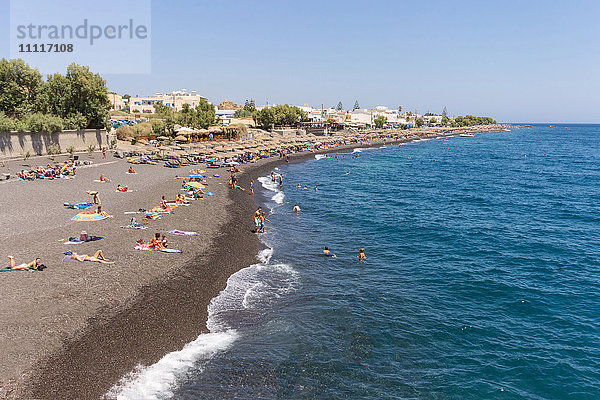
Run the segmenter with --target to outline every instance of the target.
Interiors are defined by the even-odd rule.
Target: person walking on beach
[[[252,196],[254,193],[254,180],[251,179],[250,182],[250,190]]]
[[[103,159],[106,159],[106,147],[103,147],[102,150]]]
[[[359,262],[363,262],[366,258],[366,256],[364,252],[365,251],[364,248],[360,248],[358,256]]]

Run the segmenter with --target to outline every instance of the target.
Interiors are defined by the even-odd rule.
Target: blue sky
[[[413,110],[439,112],[446,106],[450,115],[473,114],[491,116],[501,121],[557,122],[600,122],[600,23],[600,2],[583,0],[565,1],[311,1],[237,1],[219,2],[177,0],[166,2],[152,1],[152,62],[150,74],[105,74],[110,91],[144,95],[184,88],[197,91],[217,103],[226,98],[238,102],[254,97],[258,105],[266,102],[334,106],[340,101],[349,109],[357,99],[362,107],[384,105]],[[9,57],[9,0],[0,0],[0,57]],[[120,54],[106,54],[117,62]],[[119,11],[119,3],[115,2],[114,9]]]

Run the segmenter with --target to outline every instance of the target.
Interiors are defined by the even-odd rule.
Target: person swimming
[[[297,212],[296,213],[301,211],[301,209],[298,205],[297,203],[296,203],[293,208],[293,210],[292,208],[293,212]]]
[[[334,252],[333,254],[332,254],[328,247],[329,246],[325,246],[322,252],[325,256],[330,256],[335,258],[337,257]]]

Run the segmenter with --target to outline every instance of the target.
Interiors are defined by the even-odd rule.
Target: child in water
[[[364,252],[364,248],[361,248],[359,251],[359,255],[357,256],[359,260],[359,262],[363,262],[366,258],[366,256]]]

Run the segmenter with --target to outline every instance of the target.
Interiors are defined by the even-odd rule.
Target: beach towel
[[[90,236],[89,235],[88,240],[83,241],[79,240],[80,239],[76,237],[72,237],[70,238],[62,244],[80,244],[92,241],[100,240],[105,238],[107,237],[94,236]]]
[[[40,268],[38,269],[29,268],[25,269],[13,269],[9,266],[0,269],[0,272],[17,271],[33,271],[40,270],[40,271],[46,268],[45,266],[40,266]]]
[[[126,172],[126,174],[133,175],[134,174],[138,174],[136,173]]]
[[[182,250],[176,249],[164,248],[166,249],[156,249],[150,248],[146,243],[144,244],[140,244],[136,245],[134,249],[136,250],[151,251],[158,251],[166,253],[182,253]]]
[[[214,196],[215,194],[212,192],[207,192],[206,195],[210,196]]]
[[[186,186],[198,189],[202,189],[206,187],[206,186],[198,182],[189,182],[185,184]]]
[[[84,261],[82,262],[71,258],[70,255],[66,255],[63,259],[62,261],[65,262],[69,262],[86,263],[92,263],[92,261]]]
[[[66,208],[73,209],[84,209],[89,207],[93,205],[94,204],[86,202],[76,203],[69,203],[65,202],[64,205]]]
[[[196,232],[190,232],[182,231],[174,229],[174,230],[167,231],[167,233],[184,236],[191,236],[200,235]]]
[[[72,220],[77,221],[97,221],[102,220],[108,218],[108,216],[106,216],[99,214],[95,212],[83,212],[76,215],[72,218]]]
[[[110,181],[111,180],[105,181],[107,180],[103,181],[102,181],[98,179],[99,180],[94,180],[94,182],[101,183],[109,183]]]
[[[135,224],[137,225],[133,225],[121,226],[121,228],[128,229],[146,229],[148,228],[144,225],[146,224]]]

